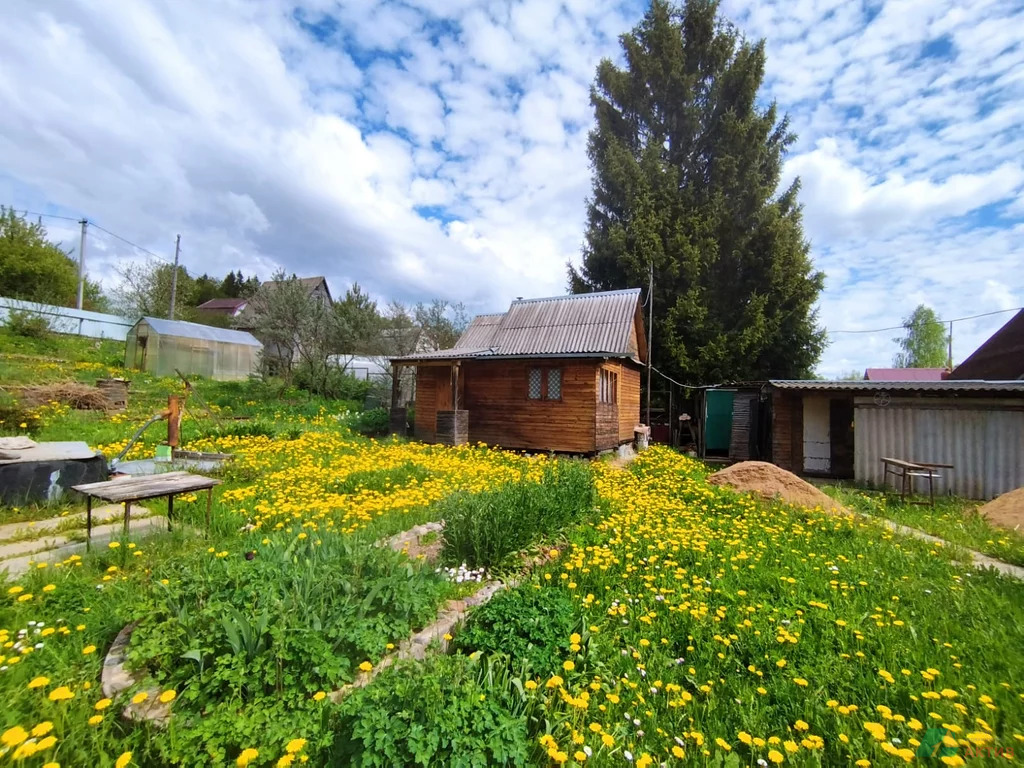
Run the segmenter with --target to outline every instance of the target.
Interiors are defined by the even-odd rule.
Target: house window
[[[617,403],[618,372],[601,369],[600,373],[599,402],[606,404],[613,404]]]
[[[548,369],[536,368],[530,368],[528,376],[528,398],[532,400],[561,400],[562,392],[562,370],[555,368]]]
[[[547,373],[547,388],[546,399],[551,400],[561,400],[561,369],[549,369]]]
[[[528,393],[529,399],[538,400],[542,398],[542,386],[543,378],[541,369],[534,368],[529,370]]]

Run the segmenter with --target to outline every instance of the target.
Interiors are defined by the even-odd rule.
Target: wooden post
[[[172,529],[172,525],[173,507],[174,497],[173,493],[168,495],[168,511],[167,515],[168,519],[168,531],[170,532]]]
[[[92,495],[86,495],[87,507],[87,552],[91,551],[91,541],[92,519]]]
[[[167,444],[173,448],[177,448],[179,444],[180,428],[180,424],[182,415],[179,396],[173,394],[168,396],[168,422],[167,433],[168,431]]]
[[[127,499],[124,503],[124,508],[125,512],[124,517],[124,525],[123,527],[125,536],[129,533],[129,528],[131,505],[131,501]]]
[[[400,406],[401,390],[400,382],[402,367],[401,363],[393,362],[392,367],[393,380],[392,384],[391,405],[392,408],[396,408]]]
[[[205,518],[206,526],[206,536],[208,539],[210,534],[211,518],[212,496],[213,488],[211,486],[208,490],[208,495]]]
[[[452,410],[456,412],[459,408],[458,397],[458,373],[459,375],[458,363],[453,363],[451,367],[451,378],[452,400]]]

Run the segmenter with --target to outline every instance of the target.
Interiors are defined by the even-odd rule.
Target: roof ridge
[[[617,289],[606,291],[601,291],[582,293],[573,293],[554,296],[531,298],[514,299],[511,304],[519,304],[545,301],[579,299],[592,298],[613,295],[623,295],[632,293],[641,294],[641,288],[627,288],[625,289]]]

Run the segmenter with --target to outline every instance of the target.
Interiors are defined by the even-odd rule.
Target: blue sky
[[[14,0],[0,29],[0,99],[5,106],[0,141],[0,200],[20,208],[87,217],[159,254],[171,256],[175,233],[182,233],[183,263],[193,272],[239,269],[266,277],[278,266],[303,274],[326,274],[336,294],[355,279],[381,300],[456,299],[477,311],[503,310],[516,295],[553,295],[564,290],[566,260],[579,258],[590,175],[584,146],[592,118],[587,94],[598,60],[619,55],[617,36],[637,22],[645,6],[599,0],[456,0],[263,2]],[[749,38],[767,38],[766,99],[775,99],[800,137],[786,163],[786,179],[800,175],[806,228],[815,262],[828,275],[819,318],[833,332],[894,326],[921,301],[947,318],[1024,305],[1024,8],[1019,2],[923,0],[742,2],[723,0],[721,9]],[[819,369],[825,375],[889,363],[896,348],[890,332],[834,335]],[[112,286],[124,261],[139,254],[98,231],[88,249],[90,275]],[[962,359],[1009,314],[956,324],[954,355]],[[75,225],[54,219],[50,231],[73,246]]]

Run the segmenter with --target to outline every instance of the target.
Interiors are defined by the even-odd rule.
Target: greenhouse
[[[262,344],[248,332],[214,327],[195,323],[143,316],[129,331],[126,340],[125,364],[127,368],[142,370],[161,376],[174,376],[176,370],[186,375],[198,375],[217,380],[242,380],[255,372],[258,366]]]

